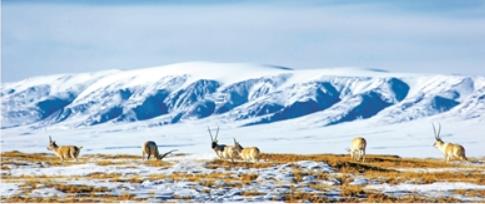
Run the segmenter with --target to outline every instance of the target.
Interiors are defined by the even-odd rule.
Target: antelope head
[[[49,144],[47,148],[47,149],[52,151],[58,148],[58,146],[55,141],[52,140],[51,136],[49,136]]]
[[[434,142],[433,146],[437,148],[443,145],[444,143],[445,142],[441,139],[440,135],[441,127],[440,123],[438,123],[438,128],[437,130],[434,124],[432,124],[435,138],[435,142]]]
[[[218,145],[218,141],[219,127],[217,127],[216,133],[215,137],[213,137],[210,127],[208,127],[208,130],[211,141],[211,148],[213,149],[217,147]]]
[[[234,146],[236,150],[237,152],[238,150],[238,152],[242,150],[243,148],[238,142],[235,138],[233,138],[234,142]]]

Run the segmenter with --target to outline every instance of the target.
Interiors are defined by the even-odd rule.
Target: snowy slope
[[[208,145],[207,126],[222,126],[221,142],[230,143],[233,137],[239,138],[242,144],[259,145],[264,151],[281,152],[310,153],[328,152],[344,153],[350,139],[360,134],[369,139],[369,153],[389,153],[418,157],[439,156],[439,152],[431,147],[433,140],[431,122],[443,123],[443,136],[445,140],[464,144],[470,156],[485,156],[481,148],[485,145],[485,76],[475,76],[390,73],[381,70],[350,67],[323,69],[296,69],[274,66],[247,64],[230,64],[199,62],[192,62],[149,68],[123,71],[114,70],[95,73],[67,74],[32,78],[13,83],[1,84],[1,104],[2,150],[45,151],[47,135],[52,135],[62,143],[80,144],[86,147],[85,152],[139,152],[139,145],[146,140],[154,140],[168,148],[176,147],[182,151],[214,156]]]
[[[96,73],[61,75],[34,78],[14,83],[3,84],[1,91],[2,107],[2,128],[28,125],[37,129],[54,125],[68,128],[90,126],[106,123],[124,123],[149,120],[148,122],[157,125],[171,124],[208,117],[216,117],[227,122],[246,120],[242,125],[251,125],[267,123],[296,118],[311,114],[319,114],[318,124],[324,126],[350,121],[375,117],[386,123],[396,123],[446,113],[448,117],[475,118],[484,113],[483,107],[485,83],[485,78],[481,77],[433,75],[423,76],[408,74],[396,74],[368,69],[348,68],[297,70],[282,67],[245,64],[224,64],[201,62],[175,64],[161,67],[124,71],[112,71]]]

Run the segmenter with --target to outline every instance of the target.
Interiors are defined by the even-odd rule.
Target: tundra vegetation
[[[82,154],[77,162],[73,160],[61,162],[53,153],[26,153],[15,151],[1,152],[1,202],[121,202],[125,201],[140,202],[253,202],[269,201],[290,202],[485,202],[485,158],[470,158],[473,162],[454,161],[446,162],[441,159],[402,158],[392,155],[366,155],[366,163],[354,161],[348,155],[330,154],[277,154],[261,153],[259,162],[245,162],[239,159],[233,161],[216,159],[212,160],[191,159],[190,155],[180,153],[172,154],[163,160],[143,160],[137,155]]]

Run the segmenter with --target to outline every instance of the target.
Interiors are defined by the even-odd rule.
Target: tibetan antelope
[[[144,143],[142,147],[142,160],[149,160],[151,156],[152,156],[158,160],[161,160],[176,150],[171,150],[167,152],[162,155],[159,154],[158,147],[155,142],[151,141],[148,141]]]
[[[219,127],[217,127],[216,134],[214,138],[212,135],[212,133],[210,127],[208,127],[208,130],[211,141],[211,147],[219,158],[219,159],[223,159],[223,153],[226,146],[227,145],[222,144],[218,144],[218,141]]]
[[[49,144],[47,148],[48,150],[53,151],[56,155],[58,157],[63,161],[66,159],[75,159],[78,163],[78,158],[80,151],[82,148],[82,146],[78,147],[73,145],[70,145],[58,146],[55,141],[52,140],[51,136],[49,136]]]
[[[219,126],[216,131],[216,134],[214,138],[212,135],[212,133],[210,128],[208,128],[210,139],[211,137],[211,147],[215,152],[219,158],[220,159],[230,159],[233,163],[234,161],[234,160],[238,155],[236,151],[234,146],[230,145],[218,144],[218,142]]]
[[[238,153],[240,158],[245,161],[250,162],[255,162],[259,161],[260,156],[260,152],[259,148],[255,147],[247,147],[245,148],[243,147],[237,142],[235,138],[233,138],[234,140],[234,145]]]
[[[353,139],[351,144],[350,151],[351,158],[354,160],[365,162],[365,158],[366,140],[362,137],[357,137]]]
[[[433,145],[435,147],[441,151],[444,154],[446,162],[448,162],[453,159],[468,160],[465,154],[465,150],[463,146],[462,145],[444,142],[440,136],[441,126],[438,122],[438,129],[437,131],[434,124],[432,124],[435,137],[435,141]]]

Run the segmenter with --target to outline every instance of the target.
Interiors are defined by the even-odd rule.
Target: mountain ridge
[[[1,93],[2,104],[1,127],[6,128],[25,126],[40,128],[52,126],[70,128],[96,125],[106,123],[127,123],[137,121],[145,121],[153,125],[173,124],[210,117],[226,122],[241,121],[244,126],[276,122],[311,115],[317,115],[319,125],[324,126],[364,119],[376,119],[388,123],[396,123],[438,115],[446,117],[475,118],[485,113],[485,76],[415,74],[411,73],[394,73],[374,68],[360,68],[350,67],[326,69],[293,69],[281,66],[229,63],[189,62],[149,68],[130,70],[112,70],[90,73],[51,75],[2,84]]]

